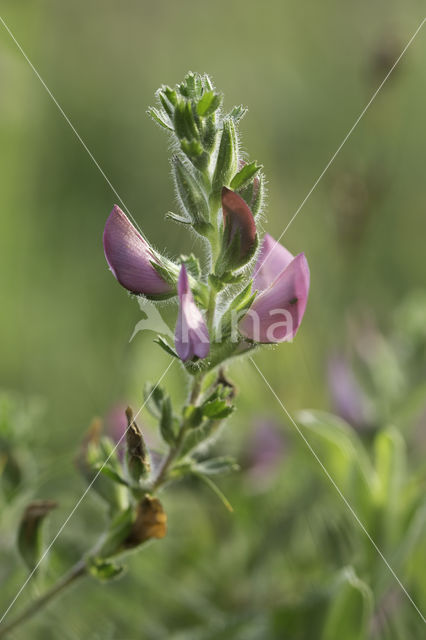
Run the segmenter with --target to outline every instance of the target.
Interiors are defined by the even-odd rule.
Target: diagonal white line
[[[250,360],[261,377],[264,381],[284,412],[311,453],[320,466],[322,470],[331,483],[358,524],[397,582],[425,624],[426,619],[406,589],[390,564],[383,554],[351,505],[336,483],[307,439],[298,425],[288,411],[281,400],[252,357],[250,355]]]
[[[114,447],[99,469],[96,474],[63,523],[54,537],[51,541],[35,566],[5,611],[0,619],[0,624],[1,624],[17,600],[40,566],[43,561],[58,538],[86,496],[101,473],[103,469],[126,435],[129,427],[128,427],[122,435]],[[174,362],[173,358],[167,367],[132,420],[136,420],[140,413],[147,403],[167,373]]]
[[[33,64],[20,44],[2,17],[0,15],[0,21],[34,73],[39,80],[65,120],[70,127],[80,143],[83,147],[111,189],[143,237],[145,237],[137,222],[131,213],[123,200],[115,188],[106,174],[103,170],[83,139],[82,138],[61,106],[45,82],[36,68]]]
[[[333,154],[328,162],[299,206],[265,258],[255,270],[254,277],[266,262],[274,251],[275,248],[287,231],[324,176],[359,123],[399,63],[418,34],[426,21],[425,17],[421,22],[386,75],[345,136],[335,152]]]

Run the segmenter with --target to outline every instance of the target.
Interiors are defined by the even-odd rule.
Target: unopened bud
[[[231,117],[223,120],[223,127],[216,164],[215,170],[212,183],[213,197],[219,197],[223,186],[228,186],[238,168],[238,144],[236,131],[234,122]]]
[[[133,412],[129,406],[126,410],[126,414],[128,422],[128,427],[126,433],[126,441],[127,449],[126,456],[129,475],[134,481],[138,482],[149,474],[150,470],[150,465],[149,454],[141,432],[133,418]]]
[[[199,183],[192,169],[186,164],[182,160],[179,156],[174,156],[172,160],[173,171],[176,185],[180,200],[183,208],[191,220],[195,230],[204,235],[210,227],[209,220],[209,205],[204,191],[202,187]]]
[[[254,254],[258,244],[256,226],[252,212],[243,198],[236,193],[225,187],[222,190],[223,230],[222,250],[216,265],[216,274],[220,276],[227,271],[236,270],[247,264]]]

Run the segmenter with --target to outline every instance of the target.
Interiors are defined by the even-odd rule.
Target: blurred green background
[[[263,165],[269,183],[265,227],[275,238],[279,236],[423,17],[425,7],[420,0],[363,2],[229,1],[102,1],[2,0],[0,13],[149,239],[169,256],[188,251],[193,241],[163,216],[175,206],[166,136],[145,114],[160,83],[177,84],[189,69],[209,73],[225,97],[225,107],[246,104],[250,111],[241,124],[244,149]],[[25,578],[25,569],[13,550],[16,527],[26,498],[53,498],[60,504],[48,530],[51,538],[85,489],[72,461],[92,416],[108,416],[118,405],[141,406],[143,381],[159,379],[169,360],[152,342],[153,334],[139,334],[129,343],[134,326],[142,318],[139,307],[111,277],[103,255],[101,230],[116,198],[8,34],[0,24],[0,199],[0,389],[21,396],[28,425],[23,444],[32,447],[26,464],[39,468],[22,498],[4,503],[0,517],[0,608],[4,610]],[[338,636],[311,628],[303,607],[312,595],[361,554],[353,539],[364,536],[336,493],[249,361],[232,363],[230,375],[240,389],[238,409],[218,450],[232,453],[244,463],[242,472],[220,482],[236,510],[231,517],[203,486],[180,486],[163,497],[169,516],[169,536],[132,558],[130,570],[120,582],[104,587],[88,580],[12,637],[20,638],[290,638],[365,638],[352,628]],[[375,323],[386,336],[394,330],[394,311],[409,295],[426,289],[425,236],[426,91],[426,30],[422,30],[282,240],[294,254],[305,250],[311,269],[311,294],[305,320],[294,344],[261,351],[255,359],[290,413],[303,408],[333,409],[325,370],[332,351],[353,349],[359,317]],[[46,580],[53,579],[87,547],[102,525],[102,509],[89,494],[55,545]],[[283,443],[283,457],[266,481],[253,476],[250,461],[258,425],[272,424]],[[398,601],[400,625],[368,626],[370,637],[418,638],[420,618],[392,577],[384,592]],[[409,470],[419,468],[424,446],[418,427],[405,434]],[[406,390],[418,384],[425,372],[424,351],[418,359],[403,372]],[[186,390],[176,364],[164,381],[178,399]],[[404,564],[401,577],[425,603],[426,589]],[[16,612],[34,593],[30,585],[16,604]],[[340,520],[331,537],[330,518]]]

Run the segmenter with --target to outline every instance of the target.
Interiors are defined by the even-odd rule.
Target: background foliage
[[[242,2],[123,2],[60,3],[51,1],[4,1],[0,12],[147,235],[159,249],[172,255],[191,249],[191,240],[162,217],[174,204],[165,137],[144,114],[159,83],[178,83],[189,68],[209,72],[225,95],[225,106],[242,103],[250,107],[241,127],[250,156],[263,164],[269,181],[268,232],[278,237],[422,18],[421,2]],[[421,89],[425,70],[426,36],[421,33],[285,236],[285,243],[292,252],[306,251],[313,278],[306,318],[294,344],[260,352],[257,362],[290,412],[308,408],[300,417],[301,428],[420,607],[426,601],[426,580],[420,569],[426,557],[422,544],[424,473],[425,337],[424,190],[426,93]],[[243,470],[219,482],[236,510],[231,516],[207,489],[195,483],[180,485],[163,499],[169,515],[169,536],[132,558],[131,569],[122,580],[104,587],[88,580],[13,637],[82,638],[314,638],[418,637],[422,622],[250,363],[234,362],[230,375],[240,389],[239,408],[217,449],[240,458]],[[108,274],[101,245],[102,226],[116,198],[10,39],[0,27],[0,164],[2,207],[0,219],[0,332],[1,438],[17,458],[16,475],[7,481],[3,472],[0,520],[0,604],[3,611],[27,575],[15,551],[15,533],[21,512],[29,498],[51,498],[60,504],[51,517],[48,536],[53,536],[85,488],[74,467],[75,453],[93,415],[100,415],[111,425],[119,407],[141,405],[143,382],[160,377],[169,360],[145,333],[128,342],[142,312]],[[95,536],[104,514],[95,497],[88,496],[53,548],[48,569],[22,594],[21,605],[77,558]],[[351,360],[368,396],[369,418],[359,432],[318,411],[334,411],[326,371],[336,350]],[[176,364],[166,380],[177,397],[184,392]],[[258,433],[275,437],[277,455],[264,464],[265,440]]]

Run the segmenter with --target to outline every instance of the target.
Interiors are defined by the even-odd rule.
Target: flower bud
[[[129,406],[126,410],[126,415],[128,422],[128,427],[126,431],[126,440],[127,450],[126,455],[128,472],[132,480],[138,482],[149,474],[150,470],[150,465],[149,454],[140,430],[133,418],[133,412]]]
[[[194,229],[201,234],[205,234],[210,227],[209,220],[209,205],[204,191],[190,167],[185,164],[179,156],[175,155],[172,160],[173,172],[176,186],[183,209],[192,222]]]
[[[222,193],[223,229],[222,249],[216,265],[216,271],[217,275],[221,275],[227,271],[238,269],[247,264],[254,254],[256,250],[258,241],[256,227],[253,215],[246,202],[236,193],[223,186]]]
[[[103,241],[105,256],[112,273],[121,285],[133,293],[142,294],[151,299],[163,299],[176,295],[175,287],[172,283],[174,276],[171,263],[158,255],[136,229],[120,208],[115,205],[105,225]]]
[[[261,343],[274,343],[292,340],[300,325],[306,308],[310,279],[308,263],[303,253],[294,257],[283,247],[274,241],[270,236],[266,236],[264,240],[258,261],[253,276],[253,289],[259,289],[260,293],[255,299],[250,308],[239,323],[240,333],[250,340]]]
[[[223,186],[229,184],[238,168],[238,141],[234,122],[232,118],[228,118],[223,120],[223,129],[216,162],[216,166],[212,182],[213,197],[220,197],[220,193]]]
[[[176,350],[181,360],[185,362],[192,359],[196,356],[201,359],[206,357],[209,353],[210,347],[209,335],[207,327],[201,312],[196,305],[189,284],[188,277],[185,265],[182,264],[178,282],[179,310],[175,333],[175,344]]]

